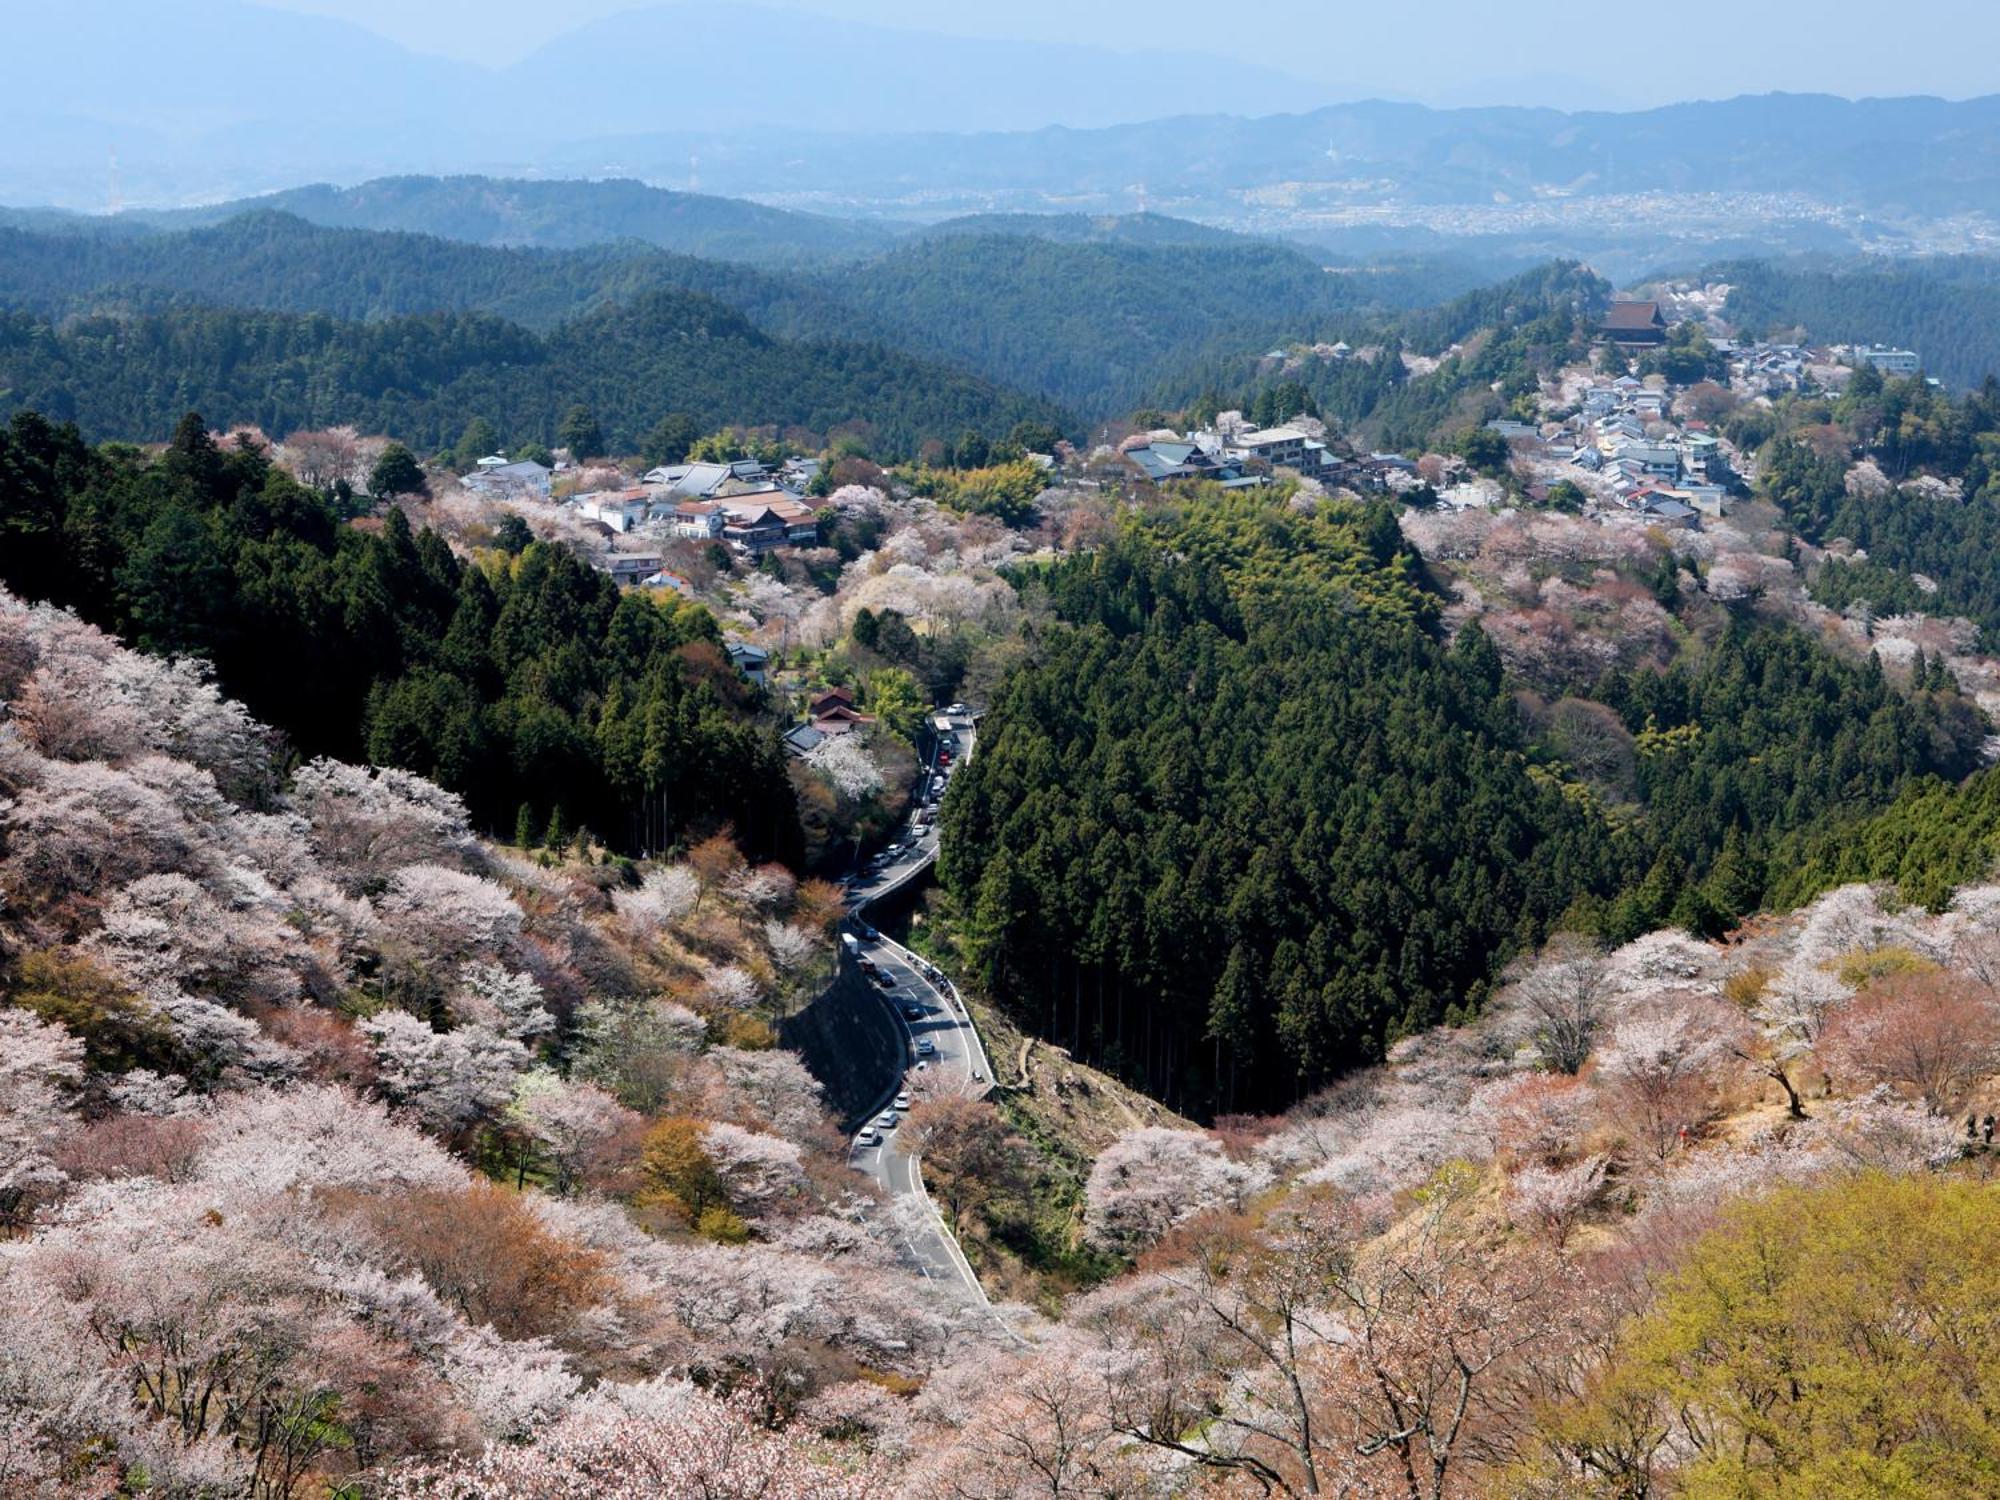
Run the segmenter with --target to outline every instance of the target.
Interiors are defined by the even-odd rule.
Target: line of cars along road
[[[918,848],[934,827],[937,808],[955,761],[956,736],[946,736],[935,755],[934,768],[926,773],[907,832],[869,860],[858,876],[850,876],[842,883],[857,892],[876,882],[888,869]],[[926,1021],[937,1010],[919,994],[902,995],[894,973],[868,954],[865,947],[881,941],[879,932],[856,916],[853,933],[843,935],[843,943],[866,979],[878,988],[908,1024]],[[899,1090],[890,1104],[856,1134],[856,1145],[867,1149],[884,1143],[884,1132],[895,1128],[912,1101],[908,1092]],[[939,1056],[936,1044],[928,1035],[913,1039],[917,1071],[924,1072]],[[911,963],[923,979],[943,993],[944,975],[925,960],[912,954]],[[955,716],[969,712],[963,703],[951,705],[944,713]]]

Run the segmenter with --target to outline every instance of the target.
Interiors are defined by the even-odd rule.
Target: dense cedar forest
[[[80,317],[56,326],[28,314],[0,315],[0,411],[33,410],[77,423],[92,437],[162,440],[188,408],[277,433],[343,422],[430,448],[449,445],[475,416],[552,444],[564,413],[580,403],[595,411],[613,445],[629,452],[666,411],[689,413],[707,429],[734,424],[804,427],[822,433],[841,424],[864,424],[884,456],[914,453],[926,438],[952,438],[969,429],[999,438],[1022,421],[1070,425],[1051,404],[874,344],[785,342],[762,333],[740,314],[703,295],[654,290],[577,317],[544,335],[484,313],[436,313],[359,323],[325,316],[180,306],[139,314]]]
[[[831,293],[898,347],[908,347],[1041,394],[1091,417],[1124,415],[1193,352],[1218,344],[1234,349],[1353,331],[1360,321],[1355,279],[1330,275],[1313,259],[1293,249],[1244,241],[1221,245],[1062,243],[1026,236],[957,235],[929,238],[830,278]]]
[[[1760,906],[1770,882],[1768,854],[1838,815],[1883,806],[1919,775],[1963,776],[1973,765],[1982,722],[1953,691],[1899,696],[1873,661],[1850,665],[1779,625],[1733,620],[1705,651],[1667,672],[1607,678],[1596,693],[1638,741],[1637,817],[1616,816],[1528,735],[1493,647],[1476,628],[1447,643],[1389,511],[1381,506],[1300,517],[1260,502],[1216,498],[1132,520],[1112,545],[1019,577],[1060,619],[993,704],[976,758],[946,803],[943,882],[965,912],[987,983],[1048,1036],[1194,1112],[1268,1107],[1381,1052],[1386,1043],[1473,1005],[1509,957],[1564,920],[1620,943],[1669,922],[1713,932]]]
[[[1933,911],[1944,911],[1958,887],[1985,881],[2000,861],[2000,775],[1988,768],[1957,784],[1928,777],[1908,786],[1891,806],[1860,822],[1833,829],[1802,842],[1773,883],[1773,904],[1791,906],[1829,889],[1857,881],[1892,883],[1903,900]]]
[[[461,793],[487,830],[512,830],[522,819],[588,827],[616,848],[659,851],[683,833],[732,824],[750,851],[796,861],[800,835],[791,789],[772,738],[752,722],[708,611],[627,593],[560,546],[531,543],[517,557],[461,562],[434,531],[414,531],[396,510],[375,530],[358,529],[250,447],[216,447],[199,416],[185,417],[160,462],[84,444],[75,429],[19,413],[0,437],[0,581],[27,596],[65,606],[148,651],[207,657],[224,689],[284,733],[301,756],[332,755],[406,767]]]

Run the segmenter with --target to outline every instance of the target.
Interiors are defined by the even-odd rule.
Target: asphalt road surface
[[[971,1020],[949,979],[891,939],[868,936],[867,907],[920,877],[937,857],[936,826],[926,831],[904,830],[905,849],[872,877],[851,888],[852,916],[847,929],[856,936],[857,949],[843,955],[843,963],[865,958],[879,969],[882,982],[870,981],[901,1032],[907,1071],[887,1081],[874,1115],[889,1111],[897,1092],[952,1092],[981,1097],[991,1089],[992,1067]],[[879,1143],[864,1144],[859,1133],[850,1143],[849,1163],[875,1180],[900,1208],[895,1218],[911,1260],[929,1281],[969,1301],[986,1306],[987,1298],[953,1236],[947,1231],[924,1189],[918,1153],[906,1139],[900,1110],[895,1125],[873,1124]],[[961,764],[972,752],[975,735],[969,726],[958,733],[954,758]]]

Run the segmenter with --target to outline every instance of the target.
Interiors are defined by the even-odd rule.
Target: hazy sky
[[[1780,89],[1856,95],[1930,93],[1956,97],[2000,91],[2000,4],[1989,0],[1743,0],[1682,0],[1670,6],[1595,7],[1569,0],[1244,0],[1220,7],[1211,0],[1001,0],[939,4],[937,0],[767,0],[864,22],[982,35],[1127,48],[1155,47],[1257,61],[1352,91],[1452,102],[1570,102],[1583,107],[1636,107],[1674,100]],[[634,7],[631,0],[265,0],[278,7],[346,18],[411,47],[459,58],[508,63],[580,22]],[[1162,113],[1175,112],[1186,101],[1162,100]]]

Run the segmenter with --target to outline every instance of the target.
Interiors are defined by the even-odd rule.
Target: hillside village
[[[1306,411],[1269,411],[1263,425],[1236,409],[1190,427],[1109,425],[1092,444],[1005,456],[997,469],[1014,495],[1013,525],[987,524],[965,516],[950,470],[879,467],[849,450],[807,453],[747,435],[709,445],[703,457],[662,464],[492,453],[459,474],[433,475],[425,515],[468,544],[484,544],[510,515],[533,535],[564,541],[620,586],[706,603],[724,623],[726,656],[752,688],[773,692],[782,746],[797,760],[824,759],[836,741],[863,730],[842,753],[879,739],[864,677],[889,660],[870,652],[861,677],[829,650],[866,614],[884,609],[926,641],[972,624],[989,639],[1007,629],[997,567],[1097,532],[1122,509],[1196,485],[1208,494],[1278,489],[1299,506],[1324,495],[1398,502],[1412,542],[1462,572],[1461,591],[1473,590],[1481,554],[1527,523],[1540,548],[1612,558],[1656,555],[1665,535],[1673,552],[1694,560],[1718,597],[1745,590],[1893,663],[1964,652],[1966,636],[1934,621],[1842,620],[1806,597],[1804,559],[1772,537],[1773,518],[1753,498],[1757,459],[1726,435],[1726,416],[1806,394],[1839,392],[1859,369],[1906,378],[1922,366],[1912,350],[1737,338],[1720,316],[1728,287],[1669,285],[1650,298],[1612,301],[1596,329],[1589,360],[1546,373],[1535,396],[1426,453],[1357,450],[1337,425]],[[1517,669],[1543,670],[1550,622],[1544,600],[1528,616],[1500,608],[1495,573],[1482,591],[1488,624]],[[1283,405],[1288,378],[1305,367],[1381,359],[1381,348],[1341,343],[1272,349],[1262,364]],[[1960,676],[1988,707],[2000,707],[2000,676],[1964,657]],[[1435,357],[1399,356],[1419,375],[1459,352],[1456,346]],[[939,703],[963,692],[961,677],[933,682]],[[899,665],[914,669],[924,646],[912,638]],[[1571,614],[1561,635],[1591,639]],[[919,716],[899,708],[901,728],[914,734]]]

